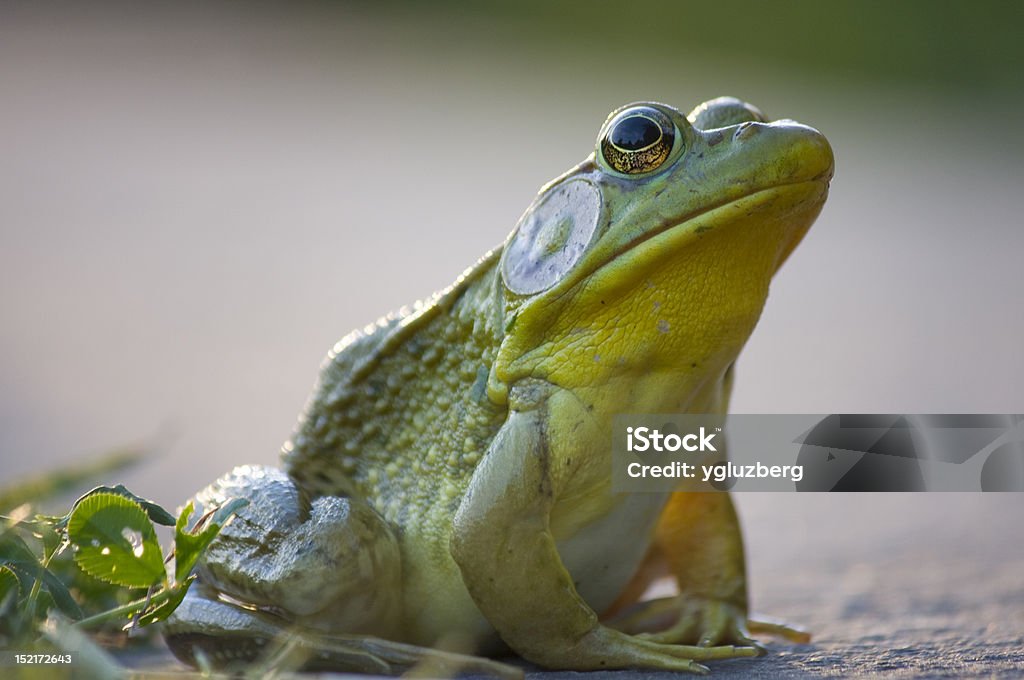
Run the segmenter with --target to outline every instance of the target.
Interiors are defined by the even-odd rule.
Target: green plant
[[[78,630],[118,629],[130,632],[165,619],[179,604],[196,576],[190,574],[198,559],[228,519],[247,502],[236,498],[204,515],[189,528],[193,507],[190,502],[176,519],[161,506],[137,496],[120,485],[98,487],[81,496],[65,516],[34,515],[31,519],[26,505],[3,518],[4,524],[0,529],[0,647],[33,645],[39,638],[44,621],[56,614],[70,620]],[[173,546],[165,557],[157,538],[156,524],[174,527]],[[173,570],[167,568],[173,557]]]

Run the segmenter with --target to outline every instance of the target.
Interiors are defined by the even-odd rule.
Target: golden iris
[[[668,157],[673,147],[675,132],[674,127],[668,117],[656,109],[649,107],[637,107],[621,112],[611,123],[601,142],[601,151],[607,164],[616,171],[627,174],[638,174],[653,171],[662,165]]]

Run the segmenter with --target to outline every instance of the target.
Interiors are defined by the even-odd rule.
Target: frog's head
[[[823,206],[834,165],[829,143],[818,131],[790,120],[767,122],[758,109],[730,97],[704,103],[688,115],[659,103],[633,103],[613,112],[601,128],[594,153],[578,166],[545,187],[507,240],[499,265],[507,311],[506,334],[490,383],[493,390],[525,376],[541,377],[566,387],[606,384],[617,376],[651,371],[701,373],[706,377],[729,366],[753,329],[766,298],[769,281],[803,236]]]

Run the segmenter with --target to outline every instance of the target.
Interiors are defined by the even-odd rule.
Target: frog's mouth
[[[778,246],[772,273],[779,268],[797,246],[821,210],[827,197],[831,173],[827,172],[816,178],[762,188],[737,198],[731,198],[702,208],[681,218],[672,218],[622,245],[593,274],[598,275],[601,270],[621,264],[647,272],[647,259],[671,256],[693,243],[725,234],[734,239],[749,239],[763,232],[760,237],[770,236]],[[739,243],[733,253],[745,252]]]

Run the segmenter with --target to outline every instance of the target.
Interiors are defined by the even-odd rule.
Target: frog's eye
[[[667,116],[655,108],[643,106],[628,109],[617,115],[606,127],[606,131],[600,142],[601,152],[605,161],[612,169],[625,174],[637,174],[650,172],[658,168],[664,163],[671,153],[676,135],[674,126]]]

